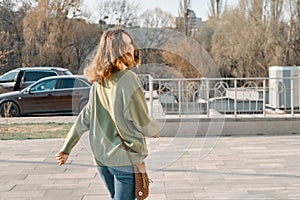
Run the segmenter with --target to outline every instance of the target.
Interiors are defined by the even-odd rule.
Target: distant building
[[[184,33],[186,32],[186,28],[187,30],[187,34],[191,36],[194,36],[197,31],[204,25],[204,22],[201,17],[197,17],[195,12],[193,11],[195,10],[188,10],[187,21],[187,28],[185,25],[184,18],[182,17],[175,17],[171,25],[171,27],[176,29]]]

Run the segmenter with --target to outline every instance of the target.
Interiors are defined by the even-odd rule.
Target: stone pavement
[[[193,138],[178,138],[166,137],[147,140],[150,154],[147,160],[150,176],[154,182],[151,186],[151,194],[148,200],[219,199],[236,199],[240,200],[251,199],[300,199],[300,135],[288,135],[287,136],[225,137],[216,138],[212,137],[208,138],[203,137]],[[109,199],[107,191],[97,173],[93,164],[86,136],[84,136],[71,153],[68,164],[61,167],[56,165],[54,156],[63,143],[63,139],[8,141],[0,141],[0,199],[7,200],[23,199],[38,200],[56,200],[60,199],[73,200],[86,200]]]

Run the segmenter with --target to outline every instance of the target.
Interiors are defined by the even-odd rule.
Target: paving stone
[[[200,155],[201,147],[205,138],[193,138],[193,143],[187,147],[181,144],[188,144],[191,138],[180,138],[182,142],[177,149],[173,147],[168,148],[175,138],[148,139],[150,156],[146,159],[150,177],[155,181],[151,186],[151,192],[149,200],[197,199],[231,199],[262,199],[300,199],[300,137],[293,135],[289,136],[228,137],[218,138],[217,143],[208,149],[209,153],[204,156]],[[85,141],[77,144],[70,155],[68,164],[61,167],[57,166],[54,156],[63,143],[63,139],[45,140],[0,141],[0,199],[7,200],[28,199],[32,200],[39,199],[55,200],[60,199],[90,200],[97,199],[109,199],[108,192],[98,174]]]

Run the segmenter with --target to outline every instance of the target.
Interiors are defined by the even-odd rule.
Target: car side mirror
[[[26,92],[30,94],[34,93],[32,91],[32,87],[31,89],[30,87],[26,89]]]

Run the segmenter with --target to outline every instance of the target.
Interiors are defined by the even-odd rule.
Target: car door
[[[56,86],[57,82],[57,79],[48,79],[50,80],[46,80],[38,82],[30,87],[28,91],[24,92],[20,101],[22,106],[23,112],[24,113],[44,113],[55,112],[55,106],[54,102],[55,102],[54,90]]]
[[[14,90],[14,88],[17,76],[19,73],[19,71],[17,70],[13,70],[13,71],[5,73],[5,74],[0,77],[0,94],[12,91]]]
[[[55,105],[57,109],[63,112],[72,112],[77,110],[82,99],[82,98],[86,98],[87,90],[89,90],[89,85],[85,84],[81,79],[77,78],[69,77],[71,78],[62,78],[60,79],[58,84],[57,85],[55,96]]]

